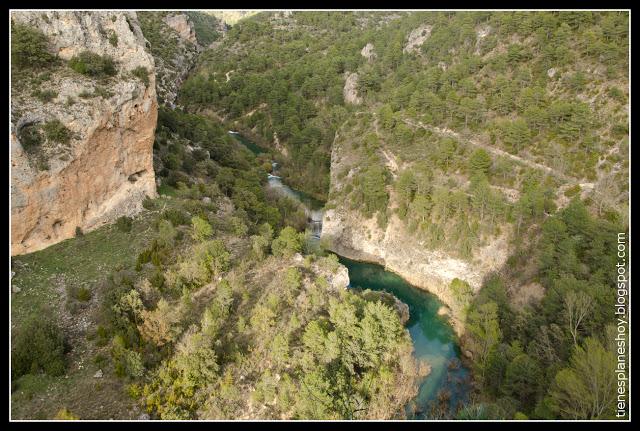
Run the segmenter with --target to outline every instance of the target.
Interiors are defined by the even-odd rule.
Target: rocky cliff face
[[[33,96],[32,88],[12,82],[11,167],[11,199],[12,255],[36,251],[75,235],[77,228],[90,231],[123,215],[132,215],[141,209],[144,196],[156,196],[152,149],[157,117],[157,106],[153,57],[147,52],[136,14],[132,12],[13,12],[11,18],[16,23],[40,29],[48,38],[50,52],[62,60],[62,64],[51,70],[48,81],[41,86],[57,95],[50,102],[44,102]],[[98,80],[72,71],[65,62],[83,51],[109,56],[115,61],[117,74],[111,78]],[[71,137],[65,145],[54,145],[46,141],[35,150],[24,146],[25,129],[52,123],[64,125]],[[133,74],[133,69],[148,71],[148,83]]]
[[[187,14],[178,13],[176,14],[171,14],[166,16],[164,20],[166,24],[170,27],[184,40],[196,46],[198,45],[195,30],[193,25]]]
[[[474,251],[473,258],[469,261],[459,259],[441,251],[427,249],[424,243],[414,234],[410,233],[405,223],[394,213],[385,228],[379,227],[375,216],[369,219],[365,218],[357,211],[350,208],[350,203],[334,198],[343,185],[337,172],[344,172],[346,166],[353,166],[349,156],[353,151],[340,140],[335,140],[332,151],[330,198],[323,216],[322,237],[332,251],[351,259],[376,263],[401,276],[413,285],[429,291],[435,295],[451,309],[450,316],[454,328],[459,335],[463,334],[465,317],[463,305],[459,304],[450,288],[451,281],[456,278],[466,281],[475,293],[479,290],[486,275],[501,268],[508,258],[509,247],[508,242],[510,233],[506,227],[502,235]],[[390,206],[394,206],[394,195],[390,200]]]
[[[150,51],[154,58],[157,81],[156,87],[159,103],[175,108],[175,103],[179,89],[195,63],[202,48],[197,41],[194,25],[186,14],[174,12],[139,12],[138,14],[144,36],[148,40]]]
[[[407,53],[418,52],[423,43],[428,39],[431,33],[432,29],[432,25],[423,25],[413,30],[412,30],[408,36],[406,44],[403,50],[403,53]]]

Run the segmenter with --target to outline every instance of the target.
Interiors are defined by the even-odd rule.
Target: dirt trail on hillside
[[[540,169],[565,181],[570,182],[579,182],[579,180],[568,176],[552,168],[533,161],[510,153],[505,151],[479,142],[471,139],[462,138],[460,134],[450,129],[425,125],[420,122],[416,122],[406,119],[401,120],[412,127],[419,127],[434,132],[443,136],[447,136],[462,140],[471,145],[482,148],[491,153],[498,156],[506,157],[535,169]]]

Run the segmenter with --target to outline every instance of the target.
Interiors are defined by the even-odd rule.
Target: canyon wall
[[[409,231],[405,223],[393,212],[385,228],[381,228],[374,217],[366,219],[336,192],[341,190],[346,180],[337,174],[343,171],[353,160],[347,161],[355,152],[337,138],[332,148],[330,198],[323,216],[322,237],[328,248],[338,254],[351,259],[376,263],[401,276],[411,284],[435,294],[449,309],[447,313],[457,334],[462,335],[464,331],[465,310],[463,304],[459,304],[450,286],[453,279],[457,278],[467,282],[475,293],[479,290],[485,277],[493,271],[498,271],[504,265],[509,254],[509,246],[510,228],[504,227],[503,234],[474,250],[472,260],[463,260],[442,251],[428,249],[418,235]],[[390,207],[394,208],[394,196],[391,192]]]
[[[32,84],[20,85],[18,75],[12,78],[11,123],[11,255],[36,251],[75,235],[77,228],[87,232],[125,215],[132,215],[140,210],[145,196],[155,197],[156,191],[152,152],[157,116],[157,106],[153,57],[149,53],[135,12],[51,12],[12,12],[12,22],[41,30],[48,39],[49,51],[60,59],[59,65],[53,66],[39,89],[56,95],[46,103],[34,96]],[[78,73],[70,68],[67,61],[84,51],[112,57],[118,73],[112,77],[99,79]],[[36,147],[23,145],[24,129],[62,123],[71,138],[62,144],[46,139]],[[148,72],[147,80],[139,78],[141,69]]]
[[[138,15],[142,31],[148,43],[148,48],[154,59],[156,80],[156,89],[159,103],[172,108],[176,108],[176,101],[179,89],[191,70],[203,48],[198,43],[193,22],[186,13],[177,12],[141,11]]]

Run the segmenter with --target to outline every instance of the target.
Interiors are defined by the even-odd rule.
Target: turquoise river
[[[384,291],[392,294],[409,306],[410,317],[406,325],[414,345],[414,354],[417,360],[428,362],[431,371],[420,383],[417,397],[406,407],[407,417],[411,419],[429,419],[448,418],[457,408],[466,402],[470,386],[470,373],[460,361],[460,349],[454,332],[446,317],[438,315],[438,311],[443,305],[433,294],[413,286],[397,275],[386,270],[381,265],[351,260],[340,256],[340,262],[348,268],[351,288]],[[268,186],[280,190],[284,194],[303,203],[307,208],[309,216],[309,227],[315,235],[320,236],[322,215],[321,203],[285,185],[277,174],[277,164],[273,163],[273,170],[268,179]],[[255,154],[268,152],[240,134],[229,132],[240,142]]]

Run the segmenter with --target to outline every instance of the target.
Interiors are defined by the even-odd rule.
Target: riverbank
[[[398,275],[377,264],[358,261],[340,256],[340,263],[348,269],[351,288],[385,292],[392,295],[399,302],[408,307],[408,319],[404,322],[414,344],[414,357],[421,363],[428,364],[429,372],[420,383],[418,394],[406,407],[407,419],[428,419],[436,417],[452,417],[460,406],[466,404],[472,383],[470,370],[465,366],[458,343],[458,339],[448,319],[438,314],[442,304],[435,295],[417,288]]]
[[[449,415],[457,410],[459,401],[464,403],[468,395],[468,389],[471,385],[471,375],[463,360],[458,341],[464,330],[464,323],[449,306],[442,303],[449,304],[452,299],[443,294],[442,290],[433,289],[434,285],[426,281],[422,272],[403,270],[402,265],[394,265],[396,258],[389,262],[384,259],[385,254],[375,254],[349,247],[339,240],[330,240],[327,245],[329,250],[337,254],[341,262],[349,271],[350,286],[386,292],[394,296],[398,302],[406,304],[408,315],[404,320],[413,340],[416,359],[429,365],[430,372],[421,384],[418,396],[407,408],[407,415],[411,418],[425,419],[429,416]],[[324,201],[308,202],[310,196],[293,188],[278,176],[270,176],[269,187],[279,188],[282,193],[303,204],[309,213],[310,226],[315,238],[326,237],[322,234],[325,218]],[[248,148],[256,144],[242,134],[242,128],[237,128],[241,134],[233,134]],[[274,169],[273,174],[280,175]],[[346,235],[353,241],[352,235]],[[408,259],[409,267],[412,260]],[[311,216],[315,212],[317,217]],[[402,243],[395,246],[402,247]]]
[[[420,274],[407,270],[406,266],[394,265],[394,261],[389,262],[379,256],[345,246],[341,242],[333,240],[329,240],[327,245],[328,249],[338,255],[352,260],[375,264],[382,266],[388,271],[400,276],[415,288],[431,293],[444,303],[448,319],[455,332],[459,340],[464,334],[464,321],[460,316],[461,310],[457,310],[453,299],[449,291],[437,280],[430,280]]]

